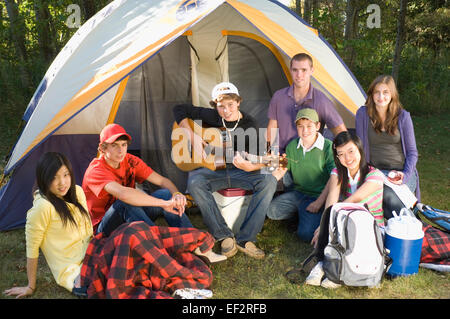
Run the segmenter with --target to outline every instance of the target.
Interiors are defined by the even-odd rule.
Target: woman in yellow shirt
[[[26,235],[27,269],[28,285],[24,287],[14,287],[5,291],[6,295],[21,297],[33,294],[36,288],[36,279],[39,249],[41,249],[57,284],[72,292],[77,283],[87,247],[93,235],[93,230],[90,216],[88,212],[85,195],[81,187],[76,185],[71,165],[65,156],[59,153],[50,152],[43,155],[39,161],[36,169],[37,189],[34,195],[33,207],[28,211],[25,231]]]

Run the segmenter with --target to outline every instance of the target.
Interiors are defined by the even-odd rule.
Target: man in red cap
[[[169,179],[162,176],[153,170],[139,158],[126,152],[131,139],[123,127],[117,124],[109,124],[102,130],[98,149],[100,156],[91,162],[85,173],[82,186],[86,196],[88,208],[91,215],[92,223],[97,233],[102,232],[108,235],[124,222],[143,221],[153,227],[153,220],[163,215],[170,227],[193,227],[185,212],[186,198]],[[162,188],[150,195],[135,188],[135,184],[144,182],[145,180]]]

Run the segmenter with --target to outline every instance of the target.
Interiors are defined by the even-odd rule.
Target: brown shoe
[[[237,245],[237,248],[241,251],[248,255],[248,256],[252,257],[256,259],[262,259],[266,256],[265,255],[264,251],[260,249],[252,242],[248,241],[249,242],[246,242],[244,246]]]
[[[224,261],[228,258],[227,257],[223,255],[217,254],[214,252],[211,249],[204,253],[201,252],[199,247],[198,247],[194,250],[194,254],[195,254],[199,256],[203,256],[207,258],[209,262],[210,263],[212,264]]]
[[[221,254],[229,258],[233,256],[237,253],[237,247],[236,242],[234,238],[228,237],[221,242]]]

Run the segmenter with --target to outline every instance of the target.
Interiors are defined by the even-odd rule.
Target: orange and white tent
[[[263,127],[267,122],[267,109],[272,94],[278,89],[290,84],[289,59],[297,53],[305,52],[312,56],[314,65],[313,85],[321,90],[332,100],[348,127],[354,127],[354,115],[359,106],[365,103],[365,95],[358,82],[337,54],[318,32],[279,2],[266,0],[116,0],[101,10],[80,28],[58,55],[49,68],[31,100],[24,115],[26,124],[10,155],[4,173],[12,175],[7,185],[0,190],[0,230],[23,227],[26,211],[31,205],[31,189],[34,182],[34,165],[42,153],[50,150],[64,152],[71,161],[77,175],[77,183],[81,183],[83,173],[90,161],[96,154],[99,133],[106,124],[115,122],[124,126],[134,139],[131,148],[141,151],[144,142],[154,154],[150,156],[152,161],[167,162],[166,150],[170,154],[171,106],[180,103],[190,103],[200,106],[208,106],[212,87],[223,80],[235,83],[244,99],[244,110],[256,117]],[[149,142],[149,136],[155,139]]]

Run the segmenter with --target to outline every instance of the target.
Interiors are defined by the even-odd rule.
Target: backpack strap
[[[309,263],[315,259],[318,261],[322,261],[324,257],[324,252],[323,252],[325,248],[328,243],[329,229],[329,222],[331,209],[330,205],[322,214],[320,224],[320,229],[317,244],[313,251],[311,253],[302,263],[300,267],[301,269],[305,269]]]
[[[352,211],[348,213],[346,217],[344,230],[345,238],[345,248],[347,249],[349,247],[348,236],[348,223],[350,215],[354,213],[356,211]]]

